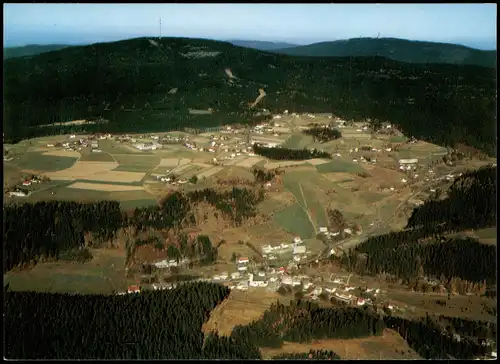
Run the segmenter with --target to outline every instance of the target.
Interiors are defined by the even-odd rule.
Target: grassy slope
[[[489,51],[479,50],[460,45],[430,42],[412,41],[402,39],[388,38],[382,38],[378,39],[370,38],[359,38],[355,39],[316,43],[309,45],[290,48],[289,47],[274,51],[284,54],[296,56],[336,57],[359,56],[376,56],[386,57],[393,60],[414,63],[446,63],[453,64],[474,65],[486,67],[496,67],[496,51]]]
[[[256,98],[259,88],[264,88],[267,95],[258,106],[277,112],[287,109],[291,112],[332,112],[345,118],[378,118],[399,125],[406,134],[440,143],[463,141],[476,147],[493,151],[495,147],[494,119],[496,86],[494,69],[471,66],[438,65],[401,63],[379,57],[343,58],[293,57],[238,47],[229,43],[198,39],[166,38],[153,46],[146,38],[68,48],[28,58],[18,58],[4,61],[4,137],[25,137],[35,132],[60,133],[62,128],[29,128],[36,125],[60,121],[102,117],[109,120],[109,124],[93,126],[86,129],[114,132],[141,132],[179,129],[188,126],[205,127],[251,120],[247,104]],[[213,115],[190,115],[187,108],[206,109],[215,108]],[[211,57],[186,58],[186,54],[199,51],[213,52]],[[224,68],[229,68],[237,78],[230,84]],[[173,88],[177,88],[175,95],[168,92]]]

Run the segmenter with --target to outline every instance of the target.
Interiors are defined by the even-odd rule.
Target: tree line
[[[483,293],[488,286],[496,284],[496,251],[494,246],[482,244],[471,238],[461,239],[444,237],[449,233],[471,229],[476,229],[495,226],[496,222],[496,167],[488,166],[472,172],[468,172],[457,178],[447,192],[447,196],[444,200],[431,199],[414,209],[405,230],[377,236],[370,237],[339,259],[342,265],[361,274],[388,274],[416,287],[419,279],[427,275],[446,283],[454,291]]]
[[[230,337],[219,337],[216,331],[203,335],[201,326],[209,319],[209,313],[229,295],[229,289],[217,284],[199,282],[183,284],[170,291],[151,291],[122,296],[56,294],[32,292],[12,292],[4,286],[5,312],[6,346],[5,356],[10,359],[228,359],[260,359],[259,347],[281,347],[283,341],[306,343],[315,340],[334,338],[348,339],[380,335],[386,327],[396,330],[420,356],[426,359],[469,359],[487,354],[488,349],[474,336],[489,337],[496,333],[496,327],[490,326],[485,333],[485,323],[476,323],[451,321],[451,329],[445,330],[429,316],[413,320],[388,315],[380,316],[373,308],[320,308],[317,304],[301,301],[291,301],[289,307],[276,302],[264,313],[263,317],[246,326],[236,326]],[[318,352],[317,357],[339,358],[334,353]],[[452,329],[464,335],[460,340],[456,339]]]
[[[407,228],[415,229],[420,228],[434,229],[437,227],[442,227],[449,231],[457,231],[469,229],[477,229],[488,227],[495,226],[496,222],[496,167],[491,166],[487,166],[474,171],[468,171],[455,180],[447,192],[447,197],[441,200],[433,199],[428,200],[421,206],[414,209],[411,216],[408,221]]]
[[[132,226],[141,232],[151,228],[180,231],[181,228],[196,225],[197,221],[193,212],[197,204],[204,201],[210,204],[222,215],[238,226],[245,220],[256,215],[256,206],[264,197],[262,190],[256,192],[252,190],[233,187],[231,190],[219,192],[209,188],[184,194],[176,192],[165,197],[158,206],[136,208],[131,217],[122,212],[118,201],[103,201],[91,203],[84,203],[57,201],[38,202],[34,204],[12,205],[5,207],[3,212],[4,232],[4,272],[20,265],[34,264],[41,259],[56,259],[60,254],[73,250],[82,250],[85,246],[85,236],[91,233],[94,238],[105,241],[112,239],[120,228]],[[203,241],[202,257],[211,261],[216,258],[216,253],[204,246],[208,243]],[[132,250],[132,244],[126,245]],[[150,240],[145,243],[155,243]],[[145,242],[138,241],[138,245]]]
[[[331,112],[347,120],[382,120],[397,125],[404,134],[442,145],[461,143],[495,154],[496,70],[489,68],[435,64],[410,64],[377,57],[332,57],[328,58],[275,56],[254,50],[236,48],[229,44],[213,41],[174,39],[158,40],[159,47],[152,46],[146,38],[69,48],[28,58],[9,59],[5,63],[4,130],[6,139],[27,137],[28,133],[44,133],[46,128],[34,128],[38,125],[81,119],[102,118],[109,120],[108,124],[100,126],[102,132],[123,132],[168,130],[186,127],[213,127],[236,122],[244,117],[242,100],[254,100],[255,88],[249,80],[260,80],[268,85],[265,91],[276,96],[262,99],[260,106],[274,112]],[[186,48],[202,45],[222,52],[218,56],[188,59],[182,55]],[[231,83],[211,71],[221,64],[233,64],[232,70],[239,79]],[[206,116],[188,114],[187,108],[206,109],[210,107],[218,111]],[[172,85],[179,89],[176,94],[169,94]]]
[[[286,306],[278,302],[274,304],[266,311],[261,319],[244,326],[239,325],[234,328],[231,337],[240,340],[251,342],[260,347],[281,347],[283,341],[306,343],[313,340],[328,339],[346,339],[381,335],[385,326],[382,319],[369,314],[363,309],[347,307],[339,309],[329,308],[321,308],[310,302],[300,301],[291,301],[290,306]]]
[[[341,138],[342,136],[341,132],[337,129],[331,127],[327,125],[323,126],[319,125],[315,125],[303,131],[304,134],[312,136],[315,143],[317,139],[318,140],[323,143]]]
[[[306,353],[284,353],[273,357],[272,360],[339,360],[340,356],[336,353],[330,350],[311,350]]]
[[[144,292],[137,295],[116,296],[55,294],[31,292],[5,292],[5,328],[9,334],[6,338],[5,356],[10,359],[180,359],[260,359],[260,354],[256,347],[233,339],[223,338],[213,334],[205,338],[201,330],[211,311],[228,296],[229,291],[226,287],[209,283],[186,283],[172,290]]]
[[[108,240],[122,226],[124,216],[117,201],[103,201],[92,203],[81,203],[62,201],[48,201],[33,204],[11,205],[4,207],[3,215],[4,231],[3,235],[4,247],[4,272],[9,270],[21,264],[34,263],[39,260],[55,258],[61,253],[75,249],[83,249],[85,244],[85,234],[90,232],[95,236]]]
[[[315,149],[310,150],[305,148],[303,149],[292,149],[280,147],[275,148],[262,146],[256,142],[253,146],[253,150],[256,154],[260,155],[269,159],[278,160],[304,160],[318,158],[326,158],[330,159],[332,157],[329,153]]]

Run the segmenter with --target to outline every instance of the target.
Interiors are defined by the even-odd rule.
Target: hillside
[[[8,47],[4,48],[4,60],[12,58],[20,57],[37,55],[43,53],[57,50],[68,47],[68,45],[56,44],[52,44],[48,45],[29,45],[17,47]]]
[[[72,47],[27,58],[10,59],[4,62],[4,130],[6,142],[28,137],[78,131],[79,126],[37,127],[51,123],[85,119],[107,119],[109,123],[84,126],[86,131],[131,132],[165,131],[187,127],[203,127],[251,121],[257,110],[248,108],[263,88],[266,94],[258,105],[273,112],[331,112],[343,118],[387,120],[400,127],[405,134],[445,145],[461,142],[492,153],[495,149],[496,74],[494,69],[472,66],[402,63],[380,57],[341,58],[337,57],[294,57],[234,46],[230,43],[199,39],[167,38],[158,41],[139,38],[123,41]],[[194,116],[188,109],[210,109],[215,111]]]
[[[242,47],[250,48],[265,51],[290,48],[295,47],[300,47],[296,44],[294,44],[283,42],[279,42],[259,41],[237,40],[230,40],[229,42],[234,45]]]
[[[357,38],[353,39],[318,43],[292,48],[286,47],[274,51],[284,54],[296,56],[336,57],[357,56],[380,56],[399,61],[413,63],[439,63],[463,65],[474,65],[486,67],[496,67],[496,51],[487,51],[479,50],[460,45],[441,43],[414,41],[392,38]]]

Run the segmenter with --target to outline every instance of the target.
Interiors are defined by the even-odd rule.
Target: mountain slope
[[[293,57],[238,47],[226,42],[180,38],[166,38],[159,41],[139,38],[130,40],[73,47],[28,58],[17,58],[4,61],[4,131],[6,140],[65,131],[63,127],[39,128],[35,126],[80,119],[108,119],[109,123],[85,128],[113,132],[143,132],[250,122],[256,111],[248,107],[262,88],[267,94],[257,106],[275,112],[331,112],[343,118],[388,120],[400,126],[405,133],[440,144],[463,143],[494,153],[495,148],[496,74],[494,69],[471,66],[408,64],[377,57],[343,58]],[[191,115],[189,109],[215,109],[212,115]]]
[[[300,47],[296,44],[294,44],[283,42],[278,42],[258,41],[236,40],[230,40],[229,42],[234,45],[242,47],[250,48],[265,51],[283,49],[295,47]]]
[[[4,60],[7,59],[19,57],[30,56],[36,55],[47,52],[58,50],[64,48],[69,47],[68,45],[56,44],[49,45],[29,45],[17,47],[8,47],[4,48]]]
[[[475,65],[487,67],[496,67],[496,51],[485,51],[454,44],[414,41],[392,38],[354,38],[354,39],[317,43],[309,45],[282,49],[274,51],[284,54],[299,56],[309,56],[326,57],[335,56],[339,57],[354,56],[380,56],[399,61],[413,63],[443,63],[465,65]]]

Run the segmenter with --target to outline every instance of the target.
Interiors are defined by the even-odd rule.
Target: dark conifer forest
[[[40,260],[57,258],[63,253],[84,248],[85,233],[92,233],[94,237],[107,240],[113,237],[120,228],[133,225],[142,231],[149,227],[159,229],[177,229],[196,225],[196,220],[192,211],[199,202],[208,202],[224,217],[237,226],[247,219],[254,216],[256,206],[264,197],[262,191],[235,188],[225,191],[217,191],[213,189],[207,189],[191,192],[185,195],[177,192],[169,195],[161,202],[161,206],[154,206],[135,209],[133,215],[129,217],[121,211],[118,201],[104,201],[84,204],[75,202],[55,201],[40,202],[33,204],[11,205],[5,207],[3,212],[4,232],[4,272],[26,264],[35,264]]]
[[[253,151],[257,154],[272,160],[304,160],[318,158],[326,158],[330,159],[332,157],[329,153],[321,151],[315,149],[311,150],[307,149],[292,149],[280,147],[272,148],[274,147],[267,147],[257,144],[253,144]]]
[[[280,360],[336,360],[341,359],[339,355],[332,351],[326,350],[311,350],[307,353],[284,353],[274,357],[271,359]]]
[[[260,353],[255,347],[232,339],[222,338],[212,335],[205,339],[201,329],[211,310],[229,294],[229,290],[221,285],[206,283],[187,284],[170,291],[143,292],[135,295],[117,296],[56,294],[28,292],[6,292],[4,296],[5,304],[5,329],[7,333],[4,356],[11,359],[177,359],[181,358],[198,359],[260,359]]]
[[[476,171],[465,173],[454,182],[447,192],[447,197],[442,200],[428,200],[421,206],[414,209],[406,230],[370,237],[340,259],[341,263],[348,269],[375,275],[385,273],[401,279],[409,283],[425,275],[438,279],[445,283],[467,286],[462,289],[466,291],[484,292],[487,286],[496,285],[496,246],[482,244],[471,238],[446,237],[447,234],[468,229],[477,229],[496,226],[496,167],[486,167]]]
[[[74,132],[84,129],[88,132],[152,132],[221,126],[225,124],[252,123],[255,113],[242,106],[255,99],[259,88],[264,88],[267,95],[258,105],[274,113],[286,110],[298,113],[330,112],[347,120],[375,120],[388,121],[399,127],[404,134],[441,145],[466,144],[495,156],[496,144],[495,120],[496,102],[496,69],[479,66],[399,62],[380,57],[295,57],[238,47],[229,43],[202,39],[162,38],[153,46],[146,37],[121,41],[71,47],[30,57],[8,59],[4,63],[4,130],[6,143],[32,137]],[[187,49],[200,47],[218,53],[213,57],[193,58],[186,55]],[[48,124],[83,119],[101,122],[92,125],[39,127]],[[213,115],[190,115],[187,108],[214,109]],[[230,83],[223,71],[228,66],[239,79]],[[168,94],[172,86],[180,90],[175,94]]]
[[[342,134],[338,129],[335,129],[328,126],[325,127],[316,125],[312,127],[303,131],[304,134],[312,136],[315,143],[317,139],[318,140],[323,143],[341,138]]]

